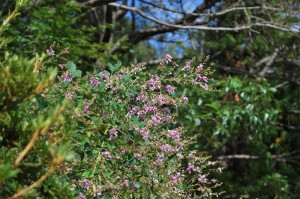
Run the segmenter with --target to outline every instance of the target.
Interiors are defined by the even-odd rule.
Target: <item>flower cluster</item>
[[[201,194],[211,193],[209,174],[203,171],[209,166],[206,157],[198,154],[190,153],[189,146],[192,142],[192,138],[186,137],[184,128],[178,127],[176,120],[178,109],[189,102],[188,97],[183,95],[178,84],[183,82],[184,84],[197,85],[207,90],[209,69],[205,70],[203,64],[193,67],[193,60],[188,60],[182,68],[174,62],[171,55],[166,55],[159,67],[157,74],[150,74],[142,63],[135,66],[119,68],[112,65],[106,70],[80,77],[73,68],[70,72],[66,67],[61,67],[63,71],[58,89],[76,108],[69,111],[72,122],[77,120],[78,126],[71,140],[81,139],[81,144],[75,143],[74,151],[83,151],[77,155],[82,163],[75,159],[70,166],[85,171],[83,177],[89,176],[89,178],[78,178],[77,183],[80,190],[79,198],[88,197],[94,197],[100,193],[105,197],[125,197],[130,196],[134,193],[141,197],[151,189],[157,196],[166,195],[170,198],[177,197],[186,198],[193,197],[194,193]],[[189,188],[181,190],[180,183]]]

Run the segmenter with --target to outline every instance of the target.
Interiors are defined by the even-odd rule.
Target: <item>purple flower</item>
[[[162,110],[164,114],[170,114],[171,110],[167,107],[164,107]]]
[[[167,64],[172,61],[172,56],[170,54],[166,54],[165,59],[165,60]]]
[[[158,155],[158,157],[156,161],[155,160],[154,165],[158,166],[159,165],[163,162],[164,156],[164,154],[160,154],[162,155]]]
[[[78,197],[78,199],[85,199],[85,197],[81,192]]]
[[[178,153],[177,156],[179,159],[183,159],[185,157],[180,153]]]
[[[164,96],[160,94],[160,96],[159,94],[157,98],[158,100],[158,105],[161,106],[165,104],[166,103],[165,100]]]
[[[113,90],[111,91],[116,91],[117,89],[117,88],[113,86],[109,87]]]
[[[151,105],[149,106],[150,105],[145,105],[143,108],[147,114],[149,112],[153,112],[157,111],[157,107]]]
[[[125,187],[129,187],[129,182],[126,178],[123,183],[123,184]]]
[[[71,93],[68,93],[64,96],[67,97],[65,98],[72,99],[73,95]]]
[[[161,87],[161,83],[158,76],[156,75],[157,76],[152,76],[150,80],[148,80],[148,85],[150,89],[151,90],[160,89]]]
[[[165,89],[166,89],[168,93],[173,93],[175,89],[175,88],[170,85],[166,85]]]
[[[118,99],[117,102],[119,104],[121,104],[123,101],[120,99]]]
[[[200,177],[198,179],[199,182],[207,182],[206,175],[200,175]]]
[[[120,153],[123,154],[125,154],[126,151],[124,147],[121,147],[120,149]]]
[[[170,180],[174,182],[177,182],[180,175],[179,171],[175,176],[170,176]]]
[[[180,135],[178,131],[176,130],[169,130],[168,132],[170,137],[173,139],[179,139],[180,137]]]
[[[189,164],[187,170],[190,175],[193,171],[195,171],[195,166],[193,164]]]
[[[152,76],[150,80],[148,80],[148,84],[149,86],[153,86],[155,83],[155,81],[153,77]]]
[[[64,82],[71,82],[72,80],[72,76],[67,73],[65,75],[64,73],[63,79],[64,77]]]
[[[136,130],[141,134],[144,141],[147,141],[148,139],[149,132],[147,128],[144,128],[140,129],[136,128],[135,130]]]
[[[149,138],[148,134],[143,134],[142,137],[144,141],[150,140],[149,139]]]
[[[152,118],[151,118],[154,126],[158,126],[161,122],[160,119],[162,119],[158,116],[153,115]]]
[[[208,80],[207,76],[202,76],[202,80],[206,82],[208,82]]]
[[[204,84],[200,83],[199,85],[205,90],[208,90],[208,86],[205,82]]]
[[[138,153],[137,153],[133,155],[135,156],[134,157],[138,159],[140,161],[141,161],[142,155]]]
[[[58,64],[61,69],[62,69],[66,67],[66,64]]]
[[[117,128],[114,128],[109,131],[110,135],[110,139],[112,139],[112,137],[117,137],[118,136],[118,132]]]
[[[101,82],[97,79],[93,77],[93,78],[90,79],[90,83],[94,86],[98,86],[100,83]]]
[[[189,100],[188,97],[183,97],[182,100],[182,102],[187,103],[188,103]]]
[[[84,179],[81,186],[84,190],[85,189],[89,186],[90,181],[88,179]]]
[[[142,93],[138,96],[137,96],[136,100],[139,101],[146,102],[147,100],[146,96]]]
[[[90,108],[89,105],[85,105],[83,108],[84,112],[87,112],[89,109]]]
[[[106,158],[111,158],[112,157],[110,153],[111,152],[105,151],[101,153],[103,154],[102,155]]]
[[[183,69],[185,71],[189,71],[191,68],[190,64],[192,63],[190,61],[186,61],[188,62],[185,62],[185,65]]]
[[[170,153],[174,150],[172,148],[169,144],[165,144],[165,145],[160,146],[160,149],[165,152]]]
[[[197,72],[199,72],[203,70],[203,64],[199,64],[201,65],[197,66],[196,71]]]
[[[108,79],[110,77],[104,72],[102,72],[101,77],[104,79]]]
[[[50,56],[54,56],[55,54],[55,50],[54,52],[50,46],[50,49],[46,49],[46,51],[49,57]]]

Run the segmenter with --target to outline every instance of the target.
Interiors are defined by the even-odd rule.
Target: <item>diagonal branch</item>
[[[171,28],[182,29],[192,29],[201,30],[220,31],[232,31],[236,32],[254,27],[268,27],[288,32],[292,32],[291,29],[286,28],[278,25],[264,22],[265,23],[255,23],[248,25],[244,25],[233,27],[213,27],[201,25],[202,26],[188,25],[173,24],[171,23],[165,22],[150,16],[145,13],[141,10],[137,8],[124,5],[122,5],[115,3],[109,3],[108,5],[123,9],[130,10],[128,11],[136,12],[141,16],[160,25],[166,26]]]
[[[237,7],[230,7],[217,12],[209,13],[202,13],[188,12],[184,12],[172,9],[150,2],[144,1],[146,0],[141,0],[141,2],[166,11],[170,12],[184,15],[189,16],[195,16],[199,17],[204,16],[211,17],[220,16],[226,14],[230,12],[237,11],[251,10],[267,10],[278,11],[283,10],[279,8],[269,7],[264,5],[262,6],[255,6],[245,7],[241,6]]]

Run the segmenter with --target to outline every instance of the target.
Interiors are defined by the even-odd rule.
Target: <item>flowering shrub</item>
[[[25,196],[32,198],[93,198],[156,198],[180,198],[209,197],[217,195],[212,189],[220,184],[209,175],[211,171],[218,170],[216,163],[209,161],[207,156],[196,151],[190,150],[190,145],[194,142],[194,138],[185,135],[185,129],[177,125],[178,108],[186,105],[189,101],[186,96],[180,96],[181,91],[177,90],[177,85],[181,83],[195,85],[207,90],[209,69],[204,69],[203,64],[193,67],[193,60],[188,61],[184,67],[177,65],[168,54],[158,67],[157,74],[149,73],[144,63],[129,67],[110,64],[101,71],[97,71],[83,75],[73,62],[64,57],[69,49],[62,49],[55,43],[41,56],[37,55],[33,60],[10,54],[5,49],[2,55],[3,60],[0,64],[0,128],[1,132],[0,137],[0,197],[19,198]],[[12,19],[16,12],[12,12],[7,20]],[[23,1],[19,1],[18,6],[22,5]],[[3,39],[3,44],[10,41]]]
[[[207,156],[196,151],[192,151],[188,148],[193,142],[193,138],[185,136],[185,130],[176,124],[177,112],[178,108],[189,102],[187,96],[177,97],[180,92],[176,90],[176,85],[182,82],[201,87],[208,91],[207,76],[210,72],[209,68],[204,69],[203,64],[193,67],[193,60],[189,60],[189,70],[186,66],[181,67],[175,63],[170,55],[166,55],[158,67],[157,74],[150,74],[143,63],[128,67],[123,66],[119,63],[115,65],[109,64],[103,70],[81,76],[81,72],[76,67],[73,62],[59,63],[65,65],[61,71],[57,83],[46,97],[51,104],[58,103],[65,98],[69,100],[72,107],[65,112],[66,117],[70,119],[69,124],[74,124],[74,131],[71,138],[74,142],[72,150],[76,152],[76,158],[67,164],[65,175],[73,182],[73,188],[78,194],[78,198],[91,197],[128,197],[132,196],[146,198],[154,196],[187,198],[192,197],[196,193],[200,196],[206,197],[218,194],[213,192],[212,188],[219,185],[216,180],[209,177],[210,171],[215,169],[215,162],[209,161]],[[54,56],[53,52],[47,55]]]

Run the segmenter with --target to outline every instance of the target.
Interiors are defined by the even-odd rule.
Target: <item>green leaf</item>
[[[76,69],[76,66],[74,62],[70,61],[68,61],[67,65],[67,69],[70,71],[73,78],[77,77],[81,77],[82,72],[81,71]]]
[[[82,174],[82,177],[89,178],[91,174],[90,172],[86,171]]]
[[[219,110],[219,103],[215,101],[209,104],[206,104],[206,106],[213,108],[215,110]]]
[[[109,68],[112,74],[114,71],[114,66],[110,63],[108,63]]]

